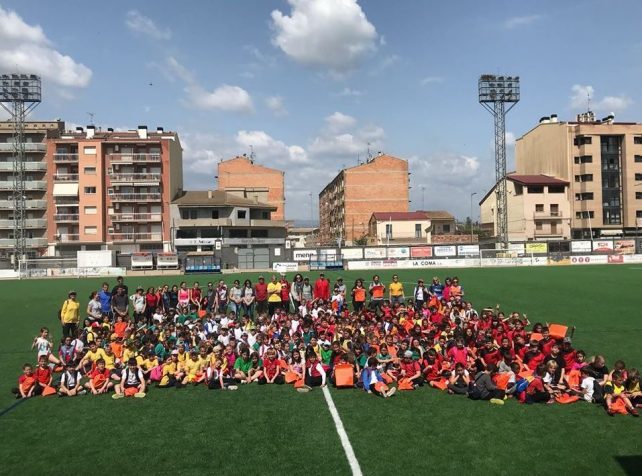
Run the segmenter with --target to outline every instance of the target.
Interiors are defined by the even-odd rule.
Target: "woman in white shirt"
[[[87,311],[87,316],[92,322],[96,321],[100,321],[102,318],[102,307],[99,296],[98,292],[94,291],[91,295],[88,303],[86,313]]]

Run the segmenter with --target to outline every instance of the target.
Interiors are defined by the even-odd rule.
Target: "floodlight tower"
[[[17,267],[20,259],[24,259],[26,255],[26,243],[25,220],[26,216],[25,177],[25,120],[27,116],[41,101],[41,78],[35,75],[19,74],[0,74],[0,105],[9,113],[14,126],[13,141],[13,177],[14,233],[15,246],[14,255],[14,266]]]
[[[496,181],[497,237],[505,250],[508,246],[508,226],[507,203],[506,170],[505,116],[520,99],[520,91],[519,76],[499,76],[486,74],[481,76],[478,82],[479,98],[480,104],[493,115],[495,131],[495,175]]]

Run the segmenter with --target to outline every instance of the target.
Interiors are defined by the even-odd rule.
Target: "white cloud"
[[[514,133],[509,131],[505,133],[505,141],[507,146],[510,147],[511,147],[515,145],[516,137]]]
[[[434,76],[427,76],[420,81],[421,86],[426,86],[430,84],[441,83],[444,81],[444,77]]]
[[[259,161],[269,159],[271,163],[286,165],[301,164],[308,162],[308,157],[307,153],[303,147],[296,145],[287,145],[282,141],[274,139],[270,135],[263,131],[250,131],[240,130],[235,137],[235,142],[245,150],[249,150],[252,147]]]
[[[355,126],[357,121],[354,117],[347,115],[337,111],[330,115],[325,118],[326,125],[330,132],[337,133],[345,130],[350,129]]]
[[[41,27],[29,25],[15,11],[5,10],[0,6],[0,69],[11,72],[34,74],[40,75],[43,79],[64,87],[86,87],[91,80],[92,72],[88,67],[75,61],[70,56],[64,55],[55,49],[51,42],[46,36]]]
[[[244,89],[238,86],[224,84],[209,92],[197,82],[193,73],[172,57],[167,58],[168,73],[182,80],[185,84],[185,89],[186,97],[184,102],[189,107],[206,110],[218,110],[231,112],[250,113],[254,110],[252,99],[249,93]]]
[[[172,36],[172,31],[168,28],[161,28],[155,24],[151,18],[143,15],[137,10],[131,10],[127,12],[125,22],[126,26],[131,30],[135,32],[141,33],[155,40],[169,40]]]
[[[266,106],[271,110],[276,117],[280,117],[287,116],[288,112],[284,104],[283,98],[279,96],[270,96],[265,99]]]
[[[380,60],[378,64],[370,71],[370,75],[375,76],[381,74],[401,61],[401,57],[395,54],[392,54],[387,56]]]
[[[345,73],[355,68],[364,57],[376,49],[377,32],[375,28],[368,20],[356,0],[287,0],[291,7],[290,16],[275,9],[271,14],[274,33],[272,43],[292,59],[302,64],[314,67],[326,68],[336,73]]]
[[[586,85],[574,84],[571,89],[572,94],[570,98],[570,108],[576,110],[586,110],[589,106],[589,97],[590,99],[590,109],[597,111],[607,113],[614,112],[621,112],[633,104],[633,100],[629,97],[625,95],[613,96],[606,96],[602,98],[597,98],[594,88],[590,85]]]
[[[543,16],[539,14],[533,14],[531,15],[521,16],[517,16],[509,18],[504,21],[504,27],[507,29],[513,29],[521,27],[530,25],[543,18]]]
[[[365,93],[362,91],[357,89],[353,89],[348,87],[344,87],[342,91],[337,94],[338,96],[347,97],[353,97],[357,98],[363,96]]]

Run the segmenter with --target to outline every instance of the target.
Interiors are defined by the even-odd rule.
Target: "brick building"
[[[51,179],[48,183],[47,192],[53,199],[47,210],[49,255],[75,256],[77,250],[111,249],[125,253],[141,251],[170,251],[170,203],[183,189],[182,150],[177,133],[158,128],[155,132],[148,132],[146,126],[139,126],[137,130],[122,132],[112,130],[98,131],[91,125],[84,130],[79,128],[47,142],[46,160]]]
[[[47,139],[58,137],[64,130],[64,122],[58,121],[30,121],[25,123],[25,142],[24,147],[26,156],[25,167],[26,243],[28,257],[36,257],[45,253],[47,249],[47,184],[49,180],[48,166],[45,157]],[[0,256],[7,257],[15,252],[14,226],[13,177],[14,149],[13,145],[14,123],[10,122],[0,122]]]
[[[342,170],[319,194],[319,207],[320,221],[319,240],[321,244],[335,243],[339,237],[348,245],[353,244],[355,240],[367,238],[370,218],[374,212],[407,212],[409,208],[409,192],[408,161],[386,154],[380,154],[363,164]]]
[[[275,220],[285,220],[284,172],[257,164],[249,157],[243,155],[218,163],[217,189],[226,191],[243,198],[259,201],[276,207],[276,211],[270,216]]]

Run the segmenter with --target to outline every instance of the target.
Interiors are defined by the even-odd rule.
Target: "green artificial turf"
[[[298,395],[290,386],[276,387],[241,386],[237,392],[209,391],[203,388],[151,390],[146,399],[113,400],[109,397],[33,398],[0,417],[0,473],[47,474],[55,473],[98,474],[131,473],[232,474],[349,474],[350,469],[321,391]],[[466,474],[640,474],[642,470],[642,421],[628,416],[609,418],[599,406],[583,403],[568,405],[521,405],[512,400],[499,407],[426,388],[402,393],[387,401],[358,390],[332,390],[333,398],[364,474],[417,473]],[[622,359],[631,367],[642,367],[641,268],[623,265],[598,266],[398,271],[409,295],[415,279],[457,275],[477,309],[499,303],[506,312],[517,310],[527,313],[532,322],[560,323],[577,326],[573,345],[589,354],[604,353],[610,368],[615,359]],[[2,345],[0,349],[0,411],[16,402],[9,391],[21,372],[21,364],[36,360],[30,345],[40,326],[48,325],[57,341],[61,333],[55,316],[69,289],[77,290],[83,307],[90,292],[98,287],[102,279],[0,281],[0,302],[3,310]],[[125,278],[130,287],[198,280],[202,285],[218,276]],[[373,272],[326,272],[331,281],[340,274],[349,286],[356,277],[370,278]],[[389,282],[392,271],[380,271],[384,282]],[[319,273],[307,273],[313,282]],[[229,283],[237,275],[224,276]],[[248,275],[255,282],[258,273]]]

